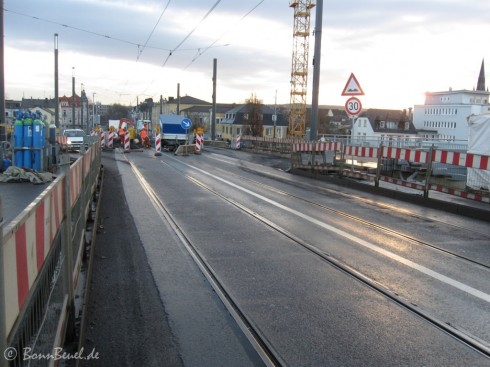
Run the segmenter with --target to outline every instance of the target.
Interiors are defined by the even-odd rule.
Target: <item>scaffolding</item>
[[[303,136],[305,133],[306,117],[306,105],[308,70],[309,41],[310,25],[310,11],[315,5],[312,0],[292,0],[289,6],[294,8],[293,51],[292,57],[291,80],[290,105],[289,128],[289,136]]]

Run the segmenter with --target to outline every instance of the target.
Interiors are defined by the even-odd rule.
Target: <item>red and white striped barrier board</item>
[[[476,193],[472,193],[451,188],[448,188],[441,185],[431,184],[430,187],[431,190],[437,191],[469,199],[483,202],[490,203],[490,197],[481,195]]]
[[[380,180],[390,183],[410,188],[420,190],[425,190],[425,186],[421,184],[406,181],[386,176],[380,176]]]
[[[382,156],[388,158],[406,160],[411,162],[424,163],[428,162],[429,153],[425,151],[392,147],[383,147]]]
[[[490,157],[488,156],[469,153],[456,152],[440,150],[435,150],[433,156],[433,161],[443,163],[480,169],[485,170],[490,170]]]
[[[51,184],[40,199],[36,200],[18,216],[24,219],[18,221],[14,220],[5,230],[4,247],[5,302],[6,332],[10,331],[23,308],[31,288],[37,277],[42,267],[53,242],[60,228],[64,214],[64,192],[61,178]]]
[[[240,136],[239,134],[236,138],[236,149],[240,149],[240,143],[241,145],[240,140]]]
[[[106,132],[102,131],[100,133],[100,144],[103,149],[105,146],[105,133]]]
[[[359,157],[364,157],[377,158],[378,156],[378,148],[372,147],[349,146],[348,146],[344,146],[344,154]]]
[[[338,151],[342,149],[342,142],[318,142],[314,143],[298,142],[293,144],[293,152],[312,152],[314,147],[316,152],[331,151]]]
[[[196,140],[195,144],[196,148],[196,153],[200,153],[202,149],[203,143],[203,138],[202,134],[196,134]],[[238,144],[238,141],[237,142]]]
[[[157,153],[160,153],[161,151],[161,136],[159,132],[157,135],[156,133],[155,142],[155,148]]]
[[[113,147],[114,135],[115,133],[111,131],[110,130],[107,134],[107,142],[108,148],[112,149]]]
[[[296,152],[311,152],[312,150],[312,144],[310,143],[303,142],[293,143],[293,151]]]
[[[125,152],[129,152],[130,150],[130,145],[129,132],[127,131],[125,132],[124,141],[124,150]]]
[[[70,203],[72,207],[81,193],[82,186],[83,168],[83,161],[79,159],[75,163],[71,165],[70,170]]]

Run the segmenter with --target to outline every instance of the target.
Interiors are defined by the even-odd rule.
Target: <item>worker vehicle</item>
[[[65,129],[63,133],[67,138],[67,150],[79,150],[83,147],[86,134],[83,129]]]
[[[161,144],[163,149],[172,150],[176,150],[180,144],[181,145],[188,143],[188,131],[181,126],[182,121],[186,116],[169,114],[170,115],[160,115],[159,120],[160,126],[161,140]]]

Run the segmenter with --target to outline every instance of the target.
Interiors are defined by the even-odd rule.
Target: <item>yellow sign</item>
[[[197,130],[197,134],[202,135],[203,133],[203,128],[198,128]]]

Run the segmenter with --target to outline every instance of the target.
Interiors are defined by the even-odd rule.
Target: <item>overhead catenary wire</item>
[[[197,54],[189,63],[184,69],[185,70],[195,61],[203,54],[209,49],[212,47],[228,33],[230,32],[230,29],[226,31],[219,37],[208,46],[201,52],[200,48],[197,50]],[[237,23],[235,25],[241,22],[242,21],[264,2],[264,0],[260,0],[255,6],[239,19]],[[225,44],[225,46],[229,45],[230,44]]]
[[[169,53],[166,58],[162,64],[162,67],[164,67],[173,53],[173,52],[177,51],[180,47],[195,31],[210,14],[211,14],[221,1],[222,0],[218,0],[204,16],[199,22],[184,38],[176,47],[169,51]]]
[[[137,61],[138,61],[145,48],[146,48],[148,43],[152,36],[155,30],[159,24],[163,16],[167,9],[170,4],[171,0],[168,0],[168,1],[156,23],[149,35],[147,39],[141,49],[138,50],[138,54],[136,62]]]

